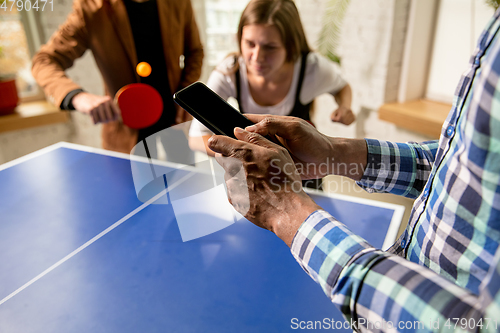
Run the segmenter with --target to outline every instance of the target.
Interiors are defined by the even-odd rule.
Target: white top
[[[347,83],[341,75],[340,67],[335,63],[329,60],[318,53],[310,52],[307,57],[305,74],[299,98],[301,103],[305,105],[311,102],[318,96],[325,93],[329,93],[333,96],[344,87]],[[261,114],[288,115],[294,106],[295,100],[295,96],[299,79],[301,62],[301,57],[296,61],[291,86],[285,98],[278,104],[271,106],[262,106],[257,104],[252,97],[249,91],[246,66],[242,57],[239,57],[239,70],[241,83],[240,87],[241,101],[244,113]],[[234,57],[228,57],[212,72],[206,84],[226,101],[231,97],[236,98],[237,94],[235,80],[235,74],[223,74],[229,72],[233,65]],[[189,135],[193,137],[203,136],[212,134],[212,132],[194,118],[190,128]]]

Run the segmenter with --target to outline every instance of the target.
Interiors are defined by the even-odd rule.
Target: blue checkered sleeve
[[[498,332],[500,322],[500,252],[497,251],[495,265],[488,276],[483,282],[478,296],[446,279],[431,270],[397,256],[375,249],[360,237],[352,233],[343,225],[326,212],[321,210],[313,213],[300,227],[292,243],[291,252],[302,267],[322,288],[326,294],[340,310],[356,331],[397,331],[402,330],[428,332],[437,331],[473,331]]]
[[[385,141],[370,139],[366,139],[368,150],[367,166],[363,176],[358,185],[370,192],[380,192],[391,193],[412,198],[418,197],[422,191],[430,175],[439,145],[438,141],[430,141],[419,144],[411,142],[409,143],[396,143]]]

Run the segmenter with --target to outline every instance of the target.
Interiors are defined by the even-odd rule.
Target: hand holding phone
[[[228,136],[234,138],[234,128],[239,127],[243,129],[254,124],[242,114],[223,99],[207,86],[200,82],[196,82],[175,93],[172,99],[215,134]]]

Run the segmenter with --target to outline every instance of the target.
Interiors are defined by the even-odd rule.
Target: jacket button
[[[452,126],[450,125],[447,129],[446,133],[448,137],[452,136],[454,132],[454,126]]]

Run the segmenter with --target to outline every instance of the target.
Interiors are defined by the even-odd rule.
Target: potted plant
[[[496,10],[499,6],[499,2],[500,2],[499,0],[486,0],[487,5],[491,6],[492,7]]]
[[[19,102],[18,91],[20,82],[16,84],[18,73],[26,67],[29,61],[27,50],[26,37],[25,37],[21,22],[17,19],[18,13],[14,11],[5,13],[0,21],[0,34],[3,38],[0,38],[0,115],[12,113]],[[0,0],[1,5],[5,0]]]
[[[0,73],[0,115],[3,115],[13,113],[16,106],[18,105],[19,99],[16,85],[15,74],[4,74]],[[2,49],[0,45],[0,58],[3,58]]]
[[[318,52],[331,60],[340,64],[340,58],[337,52],[337,49],[340,41],[342,24],[345,14],[350,3],[350,0],[328,0],[323,17],[323,23],[319,38],[317,43],[318,47]]]

